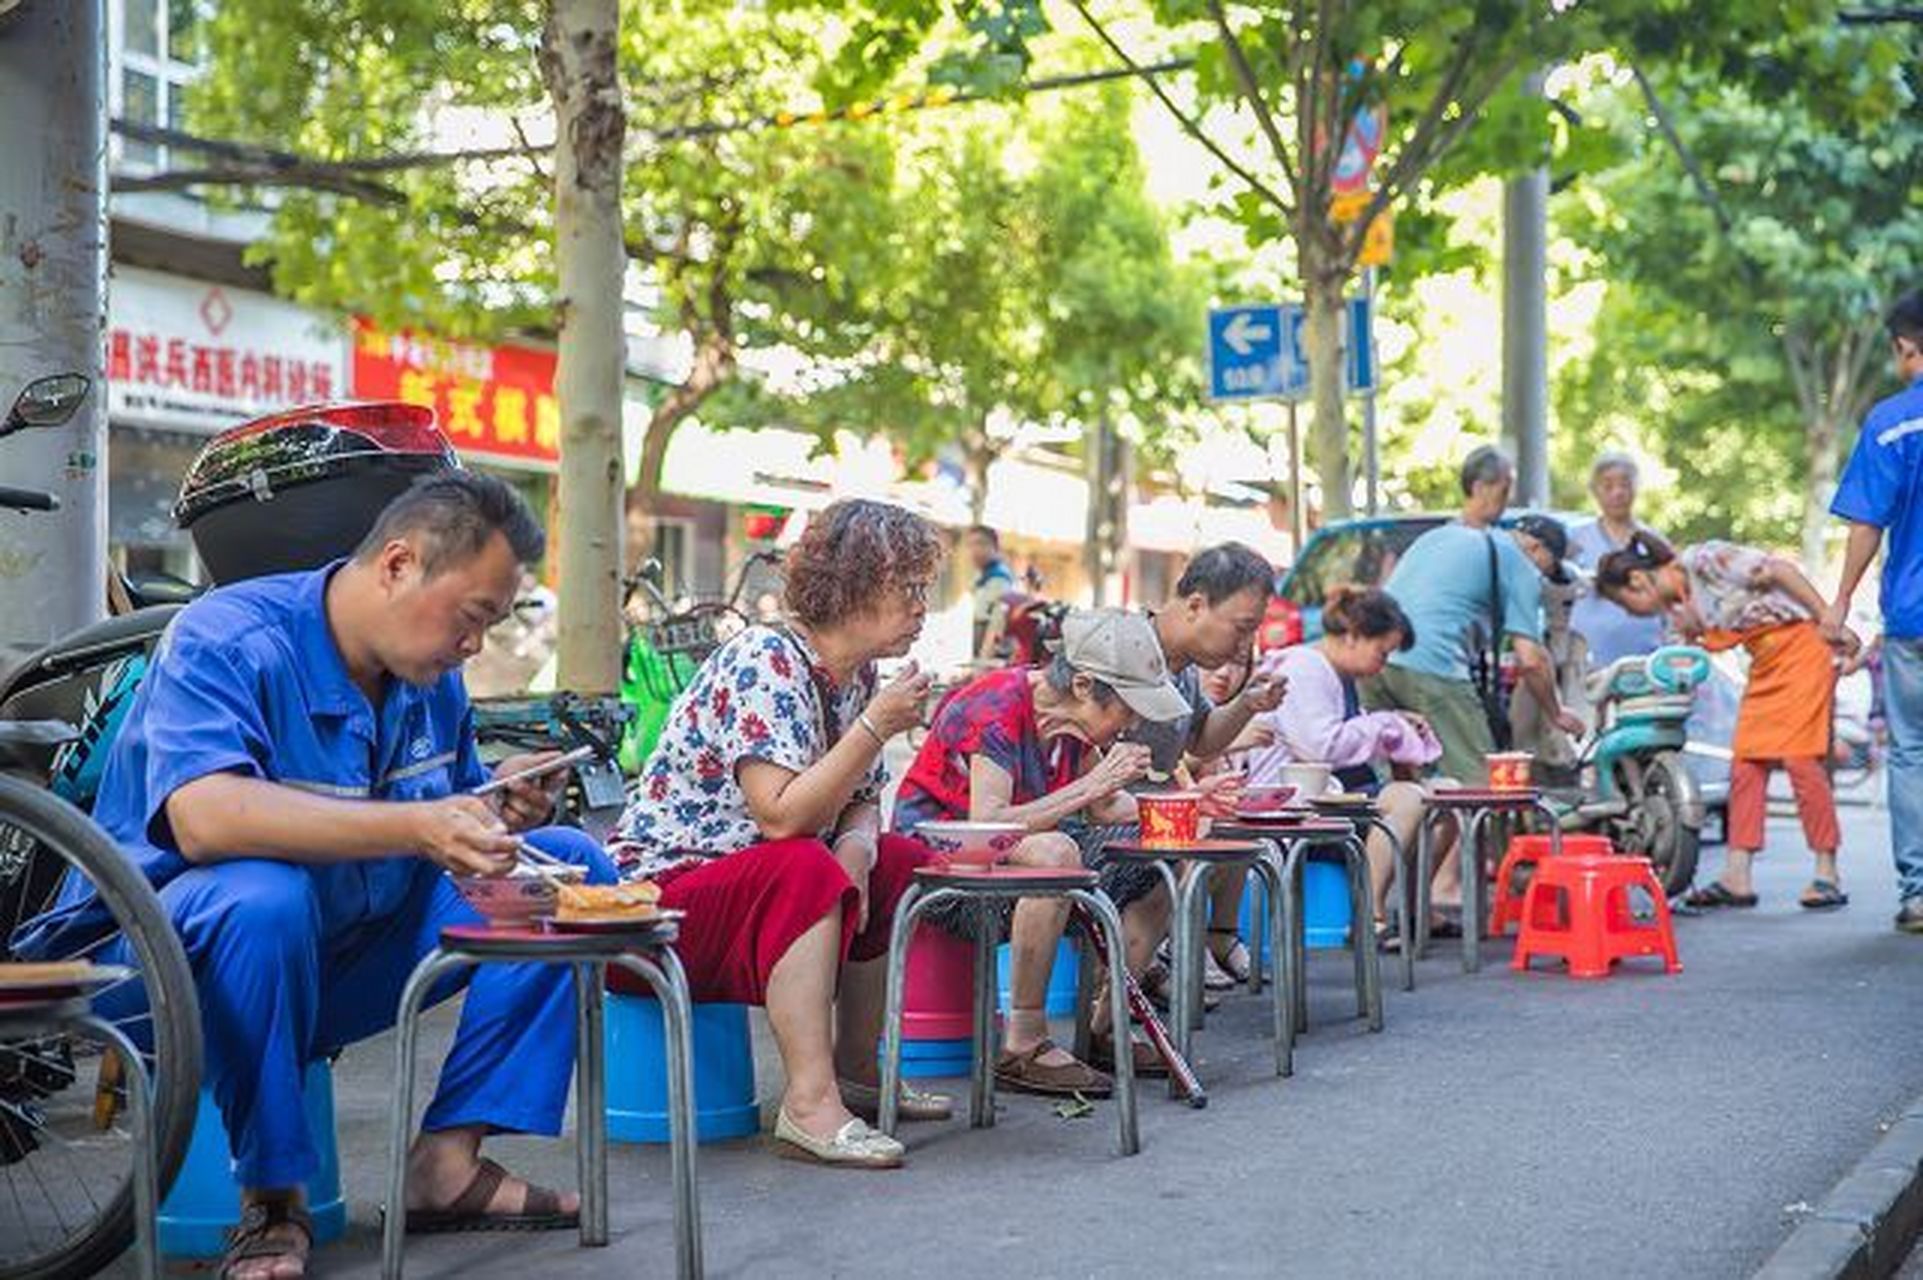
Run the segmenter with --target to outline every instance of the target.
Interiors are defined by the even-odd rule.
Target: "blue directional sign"
[[[1209,319],[1210,397],[1217,400],[1244,400],[1287,397],[1301,394],[1307,383],[1307,367],[1300,348],[1301,309],[1287,304],[1260,304],[1210,310]]]
[[[1373,392],[1376,388],[1376,367],[1373,343],[1372,298],[1365,292],[1349,299],[1345,311],[1345,327],[1343,336],[1345,351],[1345,380],[1350,394]]]
[[[1310,393],[1309,367],[1304,344],[1305,312],[1300,303],[1283,302],[1212,309],[1209,315],[1209,375],[1211,400],[1299,399]],[[1376,376],[1373,348],[1368,339],[1371,329],[1371,307],[1366,295],[1350,299],[1344,313],[1345,381],[1350,392],[1373,391]]]

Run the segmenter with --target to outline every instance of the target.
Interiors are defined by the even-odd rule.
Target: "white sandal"
[[[804,1131],[783,1108],[778,1110],[774,1134],[778,1154],[788,1158],[807,1160],[831,1166],[877,1169],[899,1168],[903,1163],[906,1149],[900,1142],[872,1128],[863,1120],[854,1118],[845,1123],[831,1139],[818,1138]]]

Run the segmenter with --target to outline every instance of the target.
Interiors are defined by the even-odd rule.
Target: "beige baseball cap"
[[[1149,722],[1166,722],[1184,719],[1191,714],[1191,706],[1171,681],[1165,659],[1150,619],[1139,613],[1113,608],[1071,611],[1062,622],[1060,653],[1072,668],[1110,684],[1129,708]]]

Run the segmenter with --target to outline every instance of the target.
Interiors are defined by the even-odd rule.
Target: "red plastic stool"
[[[1660,955],[1668,973],[1681,972],[1667,900],[1647,858],[1629,856],[1575,858],[1566,856],[1541,860],[1527,892],[1512,968],[1526,971],[1532,958],[1543,955],[1566,959],[1570,977],[1599,978],[1608,976],[1614,960],[1643,955]],[[1629,893],[1635,887],[1647,891],[1653,901],[1655,920],[1642,924],[1631,915]]]
[[[1521,923],[1525,893],[1514,888],[1515,874],[1522,866],[1533,866],[1551,854],[1552,840],[1547,834],[1518,834],[1511,839],[1496,876],[1495,901],[1490,928],[1492,934],[1501,936],[1512,926]],[[1615,851],[1605,835],[1565,833],[1563,837],[1563,856],[1613,856]]]

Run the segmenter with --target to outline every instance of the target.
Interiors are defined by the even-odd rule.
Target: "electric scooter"
[[[1686,724],[1693,708],[1696,690],[1710,678],[1711,666],[1707,652],[1691,645],[1667,645],[1650,654],[1623,658],[1585,677],[1584,690],[1594,709],[1594,729],[1578,743],[1577,780],[1574,785],[1545,787],[1545,798],[1560,811],[1560,825],[1564,831],[1591,831],[1606,835],[1619,852],[1647,857],[1670,896],[1686,891],[1694,875],[1707,807],[1698,782],[1685,764]]]

